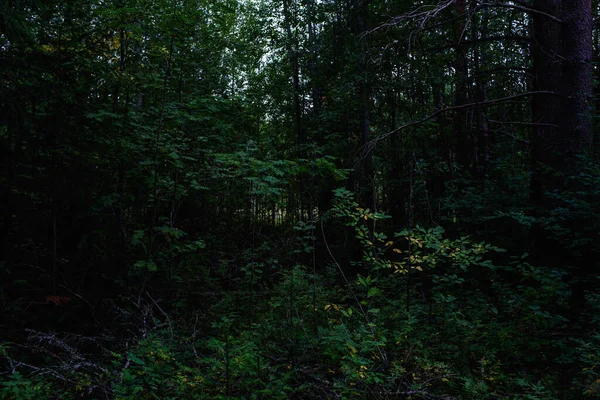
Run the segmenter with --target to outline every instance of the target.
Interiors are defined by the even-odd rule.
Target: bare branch
[[[413,22],[417,21],[419,29],[420,30],[424,29],[428,22],[436,18],[440,13],[454,4],[455,0],[444,0],[436,5],[423,5],[412,11],[392,18],[389,22],[380,25],[365,33],[365,34],[369,34],[379,30],[397,26],[405,22],[411,21]]]
[[[499,133],[512,139],[527,145],[531,144],[530,143],[529,141],[519,138],[508,132],[496,129],[494,129],[493,132],[495,133]]]
[[[174,335],[173,329],[170,317],[169,316],[160,306],[152,297],[148,291],[146,291],[146,294],[162,314],[166,317],[169,328],[171,339],[173,339]]]
[[[410,33],[411,40],[415,34],[428,28],[431,21],[435,19],[445,10],[452,6],[456,0],[441,0],[438,4],[428,5],[423,5],[408,13],[393,17],[389,22],[380,25],[364,33],[366,35],[373,33],[379,30],[398,26],[409,22],[417,23],[417,29]],[[493,1],[478,1],[476,7],[466,13],[471,18],[476,12],[485,7],[492,7],[513,9],[530,14],[536,14],[541,15],[560,24],[564,23],[560,18],[540,10],[530,7],[525,3],[519,1],[515,1],[510,3],[507,2]],[[451,22],[457,18],[463,18],[464,14],[442,22],[442,24]],[[439,26],[439,23],[434,26]]]
[[[484,2],[480,2],[479,5],[485,7],[511,8],[531,14],[536,14],[544,16],[560,24],[565,23],[557,17],[542,11],[522,5],[516,4],[512,4],[496,2],[492,2],[488,3]]]
[[[506,125],[518,125],[539,126],[546,126],[550,127],[559,128],[559,126],[554,124],[544,123],[533,122],[517,121],[501,121],[493,120],[489,119],[488,122],[489,122]]]
[[[410,127],[422,124],[442,114],[447,112],[465,109],[483,105],[488,106],[511,101],[515,99],[537,95],[550,95],[559,96],[558,93],[551,91],[532,91],[495,99],[480,102],[476,102],[444,108],[436,111],[433,113],[419,120],[410,122],[384,134],[378,136],[361,147],[361,159],[373,151],[379,141],[388,137],[393,134],[400,132]]]

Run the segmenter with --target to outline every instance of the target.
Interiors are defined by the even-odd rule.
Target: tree
[[[600,166],[591,153],[598,102],[593,60],[599,57],[598,0],[453,0],[423,1],[357,0],[226,0],[217,2],[184,0],[57,1],[8,0],[0,5],[0,187],[4,240],[0,275],[0,398],[143,398],[454,398],[525,397],[533,399],[599,397],[600,339],[596,336],[600,283],[595,268],[600,255]]]
[[[589,153],[593,140],[591,110],[592,88],[592,31],[593,21],[591,0],[579,0],[577,1],[564,1],[563,7],[564,23],[563,30],[565,54],[563,73],[563,87],[562,91],[564,103],[562,118],[562,127],[563,145],[568,158]]]

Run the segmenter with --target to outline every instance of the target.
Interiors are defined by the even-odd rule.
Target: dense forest
[[[0,399],[579,399],[600,397],[600,1],[579,0],[1,0],[0,5],[0,173],[2,252],[0,263]]]

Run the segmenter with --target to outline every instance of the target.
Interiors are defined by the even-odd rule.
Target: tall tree
[[[462,106],[468,102],[468,71],[467,48],[466,42],[467,38],[467,24],[469,21],[469,16],[467,12],[467,0],[456,0],[455,5],[454,40],[455,44],[455,60],[454,64],[455,76],[455,106]],[[457,110],[454,121],[455,149],[456,162],[463,168],[470,168],[472,160],[472,151],[471,134],[467,126],[466,110]]]
[[[557,153],[560,149],[560,122],[561,100],[558,95],[561,89],[560,85],[562,74],[562,37],[561,24],[558,18],[562,10],[562,0],[536,0],[533,6],[541,12],[532,14],[533,28],[531,50],[533,69],[533,88],[537,91],[548,91],[548,94],[534,96],[531,103],[533,128],[532,143],[532,151],[533,173],[531,182],[532,192],[532,200],[534,204],[541,205],[545,191],[550,184],[549,180],[552,174],[542,172],[547,168],[556,169],[560,158]]]
[[[371,137],[371,108],[370,59],[367,33],[369,21],[369,5],[372,0],[353,0],[352,4],[351,13],[352,17],[351,26],[354,36],[354,40],[358,41],[359,47],[357,55],[358,59],[356,75],[358,80],[357,90],[358,104],[357,112],[359,124],[358,128],[361,146],[366,146]],[[373,171],[373,156],[372,152],[368,151],[362,155],[361,169],[359,181],[361,202],[363,206],[372,209],[376,208],[376,202]]]
[[[592,80],[592,33],[593,21],[591,0],[563,0],[562,15],[564,19],[563,33],[564,53],[564,65],[562,78],[562,90],[563,100],[561,125],[563,139],[562,143],[569,159],[574,156],[586,154],[590,151],[593,140],[591,110],[592,91],[593,87]]]

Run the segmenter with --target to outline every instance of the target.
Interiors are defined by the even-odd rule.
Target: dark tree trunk
[[[125,157],[122,143],[122,139],[125,129],[119,129],[116,138],[118,153],[118,179],[117,183],[118,203],[115,212],[118,234],[118,254],[116,258],[116,264],[120,271],[124,270],[125,252],[126,245],[125,242],[124,219],[125,183]],[[119,111],[118,107],[121,85],[123,81],[123,75],[125,67],[125,32],[123,28],[119,28],[119,44],[120,48],[119,65],[119,75],[114,94],[113,103],[113,114],[117,115]],[[125,106],[124,119],[127,119],[128,99],[127,95]],[[123,127],[127,124],[123,121]]]
[[[390,138],[390,157],[392,161],[390,172],[390,177],[386,180],[388,187],[386,191],[388,194],[387,201],[394,226],[401,226],[406,222],[405,205],[405,190],[402,178],[403,174],[403,164],[401,158],[401,145],[399,135],[392,135]],[[388,90],[388,103],[390,116],[389,123],[389,130],[394,131],[397,127],[397,119],[398,97],[396,86],[398,86],[398,73],[395,78],[393,73],[390,73],[390,87]],[[393,63],[390,61],[389,66],[390,72],[393,71]]]
[[[302,114],[300,98],[299,70],[298,49],[297,40],[294,38],[291,27],[292,23],[292,17],[290,7],[290,0],[283,0],[284,22],[287,39],[287,51],[290,65],[290,69],[293,92],[294,118],[296,132],[299,149],[298,153],[300,158],[306,158],[304,147],[306,143],[306,140],[302,122]]]
[[[573,166],[574,156],[585,154],[590,150],[593,140],[591,110],[592,91],[593,87],[592,74],[592,28],[593,24],[591,0],[564,0],[563,15],[564,21],[563,30],[565,57],[563,72],[563,95],[561,136],[563,148],[566,153],[567,170]]]
[[[535,207],[537,216],[546,216],[562,204],[544,193],[565,190],[568,182],[560,176],[575,174],[580,156],[586,155],[591,149],[593,138],[590,109],[592,97],[592,9],[591,0],[535,0],[534,7],[543,13],[533,14],[533,34],[532,51],[534,79],[534,90],[551,91],[561,95],[538,95],[532,101],[533,132],[531,194],[531,205]],[[562,266],[568,255],[557,252],[563,244],[546,232],[542,223],[537,223],[532,232],[534,262],[541,265]],[[585,304],[585,290],[589,289],[589,277],[593,272],[588,266],[592,262],[570,269],[573,279],[571,289],[573,294],[570,299],[572,323],[577,323]],[[561,19],[562,23],[548,17],[544,13]]]
[[[563,0],[563,15],[564,61],[562,85],[561,143],[564,153],[562,169],[566,174],[574,175],[580,162],[579,156],[587,155],[592,148],[593,138],[591,108],[593,90],[592,67],[592,56],[593,52],[592,33],[593,20],[591,0]],[[588,259],[573,263],[574,267],[572,271],[573,276],[572,293],[569,303],[571,311],[571,319],[573,323],[581,322],[581,316],[587,304],[585,296],[587,291],[594,289],[594,284],[591,278],[597,271],[595,267],[595,259],[590,259],[587,255]]]
[[[454,64],[455,74],[455,106],[459,106],[467,103],[468,96],[467,85],[468,74],[467,51],[466,42],[465,44],[467,10],[466,5],[466,0],[456,0],[455,5],[455,11],[457,16],[454,24],[455,46],[455,60]],[[470,135],[467,129],[467,119],[465,115],[465,110],[461,110],[456,113],[453,125],[456,145],[455,152],[456,161],[459,166],[466,169],[470,167],[472,150],[470,140]]]
[[[560,169],[558,152],[560,147],[560,132],[559,127],[560,121],[561,99],[558,95],[562,76],[561,24],[541,13],[553,16],[560,16],[562,11],[562,0],[535,0],[533,7],[543,12],[532,14],[532,38],[531,51],[533,80],[532,87],[533,91],[548,91],[556,93],[533,96],[531,106],[532,115],[531,160],[530,204],[533,208],[533,217],[540,217],[546,214],[552,207],[549,197],[544,194],[556,187],[558,183],[553,170]],[[551,265],[555,256],[546,250],[554,246],[547,236],[544,228],[539,222],[532,226],[530,239],[531,245],[532,261],[541,265]]]
[[[474,56],[474,67],[476,94],[476,101],[481,104],[487,100],[487,84],[486,77],[481,73],[482,69],[482,65],[486,66],[486,56],[485,47],[479,43],[484,42],[487,36],[487,9],[483,9],[481,24],[482,25],[478,26],[476,17],[473,18],[472,25],[472,40],[477,41],[482,40],[475,45]],[[477,168],[477,176],[481,178],[486,176],[490,159],[489,134],[487,120],[487,108],[482,105],[477,105],[475,110],[476,116],[477,138],[477,146],[475,156],[475,160]]]
[[[358,74],[360,77],[358,88],[359,94],[359,105],[358,109],[359,117],[359,130],[362,146],[366,145],[370,139],[370,103],[371,88],[368,80],[369,74],[368,48],[366,36],[360,37],[368,29],[369,7],[370,0],[354,0],[353,4],[354,22],[354,33],[356,37],[360,42],[359,47],[359,55],[360,59],[358,65],[359,69]],[[363,207],[372,209],[376,208],[375,202],[376,202],[374,190],[372,154],[369,150],[368,152],[362,154],[362,173],[359,180],[360,202]]]
[[[322,105],[321,99],[322,91],[319,85],[320,83],[320,79],[317,62],[318,58],[318,52],[315,31],[315,8],[314,0],[308,0],[306,6],[308,17],[308,27],[309,57],[308,61],[311,78],[311,93],[314,118],[317,118],[321,111]]]
[[[532,152],[533,172],[531,185],[532,193],[531,201],[534,205],[543,206],[543,194],[547,188],[553,188],[557,182],[552,182],[552,174],[545,174],[540,171],[546,167],[562,172],[567,172],[575,166],[576,156],[586,154],[591,148],[593,140],[592,121],[590,111],[593,87],[592,78],[592,13],[591,0],[536,0],[534,7],[544,13],[562,18],[563,25],[541,13],[533,13],[533,33],[532,51],[534,79],[534,90],[551,91],[562,95],[538,95],[532,101],[532,119],[535,124],[532,134]]]
[[[542,173],[548,167],[555,169],[558,168],[557,162],[558,158],[556,154],[558,148],[560,133],[558,128],[561,105],[560,97],[553,95],[537,95],[532,100],[532,121],[538,124],[533,126],[532,139],[532,155],[531,201],[533,206],[542,206],[543,193],[550,184],[552,174]],[[533,89],[537,91],[549,91],[559,93],[562,74],[561,67],[561,27],[559,23],[542,14],[534,13],[533,18],[533,37],[531,49],[534,76]],[[534,8],[553,16],[561,15],[561,0],[535,0]]]
[[[594,69],[594,78],[595,84],[593,93],[594,107],[594,115],[600,115],[600,84],[597,82],[600,82],[600,70],[597,68]],[[593,65],[598,65],[600,62],[600,32],[599,28],[594,30],[593,45]],[[596,161],[600,161],[600,130],[596,122],[594,133],[594,145],[593,143],[594,158]]]
[[[290,8],[291,5],[290,0],[283,0],[284,23],[287,41],[287,51],[290,65],[290,69],[293,93],[294,121],[297,139],[298,151],[298,159],[306,159],[306,139],[303,122],[302,113],[302,106],[300,92],[300,75],[298,43],[292,32],[292,16]],[[298,204],[296,208],[299,212],[301,220],[304,216],[304,205],[303,200],[307,185],[307,174],[303,173],[299,175],[298,188]]]

